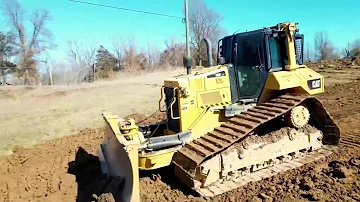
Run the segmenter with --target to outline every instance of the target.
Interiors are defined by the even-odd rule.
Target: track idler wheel
[[[300,105],[295,107],[293,109],[285,115],[285,123],[291,127],[297,128],[301,128],[305,126],[309,121],[310,117],[310,113],[306,106],[302,106],[304,105]]]

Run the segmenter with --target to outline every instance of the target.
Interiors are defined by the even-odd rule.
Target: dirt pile
[[[339,118],[346,117],[352,114],[360,114],[360,108],[359,106],[360,102],[359,98],[360,92],[360,80],[356,80],[349,83],[343,84],[336,84],[332,86],[327,87],[324,94],[318,95],[317,98],[320,99],[326,108],[334,118]]]
[[[331,60],[327,61],[313,62],[306,63],[307,66],[311,68],[316,68],[323,69],[330,68],[338,70],[341,70],[345,68],[360,68],[360,57],[352,57],[354,58],[345,59]]]
[[[0,201],[55,201],[75,201],[77,197],[82,197],[82,193],[81,186],[78,186],[76,176],[68,173],[69,163],[74,161],[79,150],[85,150],[95,155],[97,146],[103,138],[103,129],[97,129],[93,130],[83,130],[80,135],[70,136],[55,140],[50,141],[44,144],[40,144],[30,149],[19,148],[15,150],[13,155],[0,158],[0,176]],[[81,171],[87,174],[87,179],[97,175],[93,168],[99,168],[97,157],[82,162],[90,169],[85,169]]]
[[[17,149],[13,155],[6,158],[0,158],[1,167],[0,174],[2,176],[0,180],[0,201],[50,201],[54,202],[67,201],[89,202],[87,201],[115,202],[122,185],[122,180],[117,178],[113,179],[102,174],[99,160],[96,155],[96,151],[102,140],[104,129],[97,129],[95,130],[85,130],[77,135],[56,140],[43,144],[37,145],[31,149],[25,149],[21,148]]]
[[[145,125],[153,123],[160,122],[164,121],[166,118],[166,114],[163,112],[157,111],[155,112],[149,116],[144,116],[146,115],[136,113],[125,116],[124,119],[131,118],[133,118],[135,121],[137,125]]]
[[[13,201],[50,201],[54,202],[63,201],[76,201],[80,202],[97,201],[115,201],[118,191],[121,187],[121,179],[111,179],[102,174],[99,160],[96,154],[96,152],[103,138],[104,131],[103,127],[98,129],[90,129],[81,131],[78,135],[70,136],[50,141],[44,144],[40,144],[30,149],[18,148],[14,149],[14,154],[10,156],[0,158],[0,176],[0,201],[8,202]],[[153,123],[159,120],[163,120],[163,114],[156,112],[151,117],[133,114],[128,116],[143,124]]]

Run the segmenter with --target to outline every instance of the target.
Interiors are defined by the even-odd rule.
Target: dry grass
[[[75,86],[8,86],[0,87],[0,125],[1,131],[0,154],[10,153],[12,148],[17,145],[30,146],[41,141],[72,134],[84,128],[96,128],[103,125],[103,120],[101,114],[103,110],[109,111],[122,116],[135,112],[146,114],[150,114],[157,109],[160,92],[159,88],[162,84],[164,79],[178,75],[180,71],[166,71],[137,76],[125,76],[121,79],[109,82],[104,81],[100,81],[94,84],[87,84]]]

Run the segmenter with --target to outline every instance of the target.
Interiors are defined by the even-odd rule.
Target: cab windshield
[[[270,55],[271,61],[270,70],[274,70],[281,69],[286,65],[288,64],[288,58],[286,49],[287,49],[286,45],[286,41],[285,37],[280,38],[276,37],[269,37],[269,43]]]
[[[279,70],[286,66],[288,63],[288,59],[286,42],[286,38],[284,37],[274,37],[270,36],[269,39],[270,59],[271,57],[270,71]],[[302,50],[303,42],[303,38],[300,36],[296,36],[295,39],[295,44],[294,42],[296,57],[296,63],[298,64],[302,64],[303,62],[303,57],[302,59],[303,53],[303,48]]]

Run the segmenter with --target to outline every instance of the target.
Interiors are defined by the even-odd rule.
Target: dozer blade
[[[119,192],[119,196],[113,196],[117,199],[124,202],[136,202],[140,201],[139,186],[138,156],[138,145],[134,144],[124,146],[119,139],[123,138],[123,136],[120,136],[118,127],[116,127],[119,120],[118,116],[113,116],[109,114],[104,113],[103,116],[106,123],[106,127],[104,139],[98,151],[99,158],[101,163],[102,171],[115,178],[120,176],[121,184]]]
[[[205,196],[214,196],[236,188],[242,186],[251,181],[256,181],[273,175],[279,172],[300,166],[305,163],[329,155],[332,151],[324,148],[330,145],[338,145],[340,137],[340,131],[337,125],[333,121],[320,101],[313,97],[301,95],[283,95],[267,102],[259,105],[230,119],[219,127],[205,135],[186,144],[173,156],[173,164],[175,164],[175,174],[180,180],[196,191]],[[294,108],[301,105],[306,105],[310,113],[309,130],[305,128],[296,130],[292,128],[290,133],[281,133],[282,138],[275,141],[268,129],[277,126],[285,115]],[[246,141],[255,137],[259,137],[259,141],[249,145]],[[303,157],[301,157],[305,154],[310,154]],[[242,175],[245,171],[246,176]],[[285,161],[280,159],[288,159]]]

